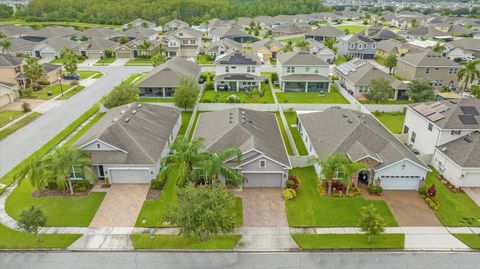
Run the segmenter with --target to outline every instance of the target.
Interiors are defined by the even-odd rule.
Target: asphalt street
[[[448,253],[394,252],[298,252],[277,253],[219,252],[127,252],[123,253],[115,252],[93,252],[89,253],[79,252],[5,252],[0,254],[0,268],[17,269],[21,268],[36,269],[81,269],[93,269],[97,268],[112,269],[153,268],[157,269],[168,268],[247,268],[251,269],[258,268],[346,268],[390,269],[419,268],[424,269],[433,268],[437,269],[444,268],[452,269],[457,268],[479,268],[480,260],[480,254],[476,252]]]
[[[97,70],[103,72],[105,75],[97,81],[69,99],[64,101],[52,101],[55,102],[62,102],[34,121],[6,138],[0,141],[0,177],[1,177],[47,142],[97,102],[116,85],[120,84],[122,80],[135,73],[151,70],[152,67],[140,66],[121,66],[117,67],[96,67],[82,68],[82,70]]]

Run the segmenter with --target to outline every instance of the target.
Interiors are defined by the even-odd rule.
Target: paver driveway
[[[242,197],[243,205],[243,226],[248,227],[288,227],[285,208],[283,199],[281,195],[281,188],[246,188],[241,191],[234,193],[238,196]]]
[[[97,211],[95,216],[90,224],[90,227],[134,227],[137,217],[146,198],[149,188],[149,184],[116,184],[118,185],[113,185],[109,188],[101,188],[97,185],[92,191],[107,192],[107,194],[98,210]]]
[[[399,225],[404,227],[411,226],[442,226],[440,222],[431,209],[429,208],[416,191],[384,191],[381,196],[386,202],[390,208]]]

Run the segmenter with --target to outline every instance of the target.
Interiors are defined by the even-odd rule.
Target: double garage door
[[[244,183],[243,186],[244,188],[263,187],[272,187],[281,188],[282,186],[282,173],[244,173],[245,178],[246,178]]]
[[[381,187],[385,190],[417,190],[419,186],[420,178],[384,178],[382,179],[381,180]]]
[[[151,176],[149,170],[145,169],[111,169],[110,171],[110,175],[112,183],[113,184],[150,184],[151,180]]]
[[[463,179],[460,180],[462,188],[463,187],[480,187],[480,173],[466,173]]]
[[[2,106],[10,103],[10,98],[8,94],[6,95],[0,96],[0,106]]]

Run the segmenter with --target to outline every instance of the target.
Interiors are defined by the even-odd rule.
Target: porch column
[[[215,80],[214,85],[214,90],[217,91],[217,83]]]
[[[397,100],[398,96],[398,90],[395,89],[394,96],[393,100]]]
[[[305,82],[305,92],[308,92],[308,82]]]
[[[163,97],[167,97],[165,95],[165,88],[162,88],[163,94],[162,98]]]
[[[239,92],[239,86],[240,84],[238,80],[236,83],[237,90],[236,88],[237,92]]]
[[[281,83],[281,89],[284,93],[285,91],[285,83],[283,80]]]
[[[332,83],[328,82],[326,83],[328,83],[327,92],[330,92],[331,86]]]

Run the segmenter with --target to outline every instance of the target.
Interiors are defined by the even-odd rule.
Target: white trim
[[[114,146],[99,139],[95,139],[79,147],[80,148],[84,148],[84,147],[89,145],[95,142],[100,142],[109,146],[120,151],[125,152],[123,153],[128,153],[128,152],[124,150]]]
[[[284,174],[283,171],[242,171],[242,174],[246,173],[251,174],[269,174],[273,173],[278,174]]]
[[[461,166],[449,157],[436,147],[435,146],[434,151],[432,157],[433,158],[436,152],[440,153],[441,155],[450,161],[454,164],[459,168],[462,170],[464,169],[475,170],[480,170],[480,167],[465,167]],[[434,161],[432,158],[432,162]]]
[[[260,156],[249,161],[244,163],[242,163],[238,166],[234,168],[236,168],[239,169],[247,164],[248,164],[263,157],[264,158],[268,159],[288,169],[290,169],[290,167],[275,160],[269,157],[262,152],[257,150],[255,151],[259,152]],[[288,155],[287,156],[288,158]]]
[[[376,173],[377,172],[380,171],[394,165],[399,163],[403,161],[408,161],[413,164],[414,164],[419,167],[426,170],[426,171],[431,172],[431,169],[428,168],[420,165],[413,161],[407,158],[404,158],[398,161],[383,167],[379,169],[374,169]]]

